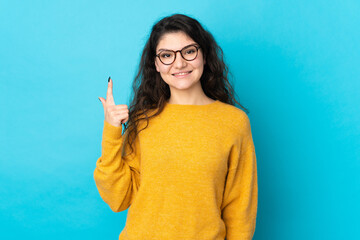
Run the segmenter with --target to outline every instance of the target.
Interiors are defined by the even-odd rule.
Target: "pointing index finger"
[[[113,92],[113,82],[110,76],[108,79],[107,97],[106,98],[107,103],[109,100],[109,103],[113,103],[114,105]]]

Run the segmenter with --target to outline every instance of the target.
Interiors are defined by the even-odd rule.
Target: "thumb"
[[[102,104],[105,109],[105,99],[101,97],[98,97],[98,98]]]

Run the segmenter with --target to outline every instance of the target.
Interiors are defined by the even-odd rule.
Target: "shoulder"
[[[221,102],[219,100],[219,112],[222,113],[225,119],[231,119],[232,121],[249,122],[249,118],[245,111],[237,107],[227,103]]]
[[[221,115],[222,122],[224,126],[232,130],[233,132],[247,134],[250,130],[250,120],[246,112],[243,110],[237,107],[227,103],[221,102],[219,102],[219,107],[218,111],[219,115]]]

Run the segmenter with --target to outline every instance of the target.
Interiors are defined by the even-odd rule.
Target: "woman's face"
[[[179,52],[176,53],[176,57],[174,62],[169,65],[164,65],[156,56],[155,63],[156,69],[160,74],[162,78],[169,86],[171,90],[186,90],[191,88],[195,86],[200,83],[200,79],[203,73],[204,66],[205,62],[203,56],[201,48],[199,48],[197,57],[193,61],[188,61],[183,58]],[[196,44],[196,42],[183,32],[173,32],[164,34],[161,38],[156,49],[156,54],[159,54],[163,49],[176,51],[182,49],[187,46],[192,44]]]

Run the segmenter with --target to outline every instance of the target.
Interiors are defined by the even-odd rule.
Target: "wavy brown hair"
[[[123,131],[127,131],[128,136],[125,144],[129,144],[133,152],[132,145],[138,133],[146,128],[149,123],[149,119],[160,114],[170,96],[170,89],[167,83],[163,81],[160,75],[156,70],[155,66],[156,48],[160,39],[164,34],[181,31],[185,33],[201,47],[205,61],[204,70],[200,80],[203,91],[209,98],[233,105],[238,104],[245,112],[249,111],[237,101],[234,96],[236,94],[228,79],[229,72],[228,68],[224,61],[222,49],[219,47],[211,33],[205,30],[198,21],[188,16],[181,14],[175,14],[164,18],[157,22],[152,28],[150,36],[145,45],[142,54],[137,74],[134,79],[132,87],[133,89],[130,99],[131,101],[129,109],[129,118]],[[146,119],[146,126],[138,131],[139,122]]]

